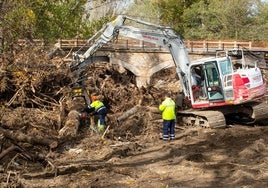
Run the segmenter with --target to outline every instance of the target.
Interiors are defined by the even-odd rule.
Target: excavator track
[[[251,117],[256,122],[261,120],[268,119],[268,104],[267,104],[263,102],[264,103],[259,103],[251,106],[251,107],[253,111]]]
[[[263,103],[249,103],[251,104],[233,106],[230,108],[221,109],[221,110],[225,115],[229,122],[234,123],[247,124],[249,125],[260,122],[263,120],[268,119],[268,106],[266,103],[262,102]]]
[[[180,111],[177,114],[178,119],[178,123],[187,126],[198,126],[208,128],[223,128],[227,126],[226,123],[226,118],[227,118],[229,122],[246,124],[250,124],[267,119],[268,119],[268,104],[264,103],[254,103],[250,105],[241,105],[224,108],[220,108],[217,110],[196,110],[192,109]],[[243,116],[240,115],[243,114]]]
[[[199,126],[207,128],[221,128],[226,127],[226,123],[225,118],[223,113],[219,111],[209,110],[191,110],[193,109],[189,110],[180,111],[177,113],[179,124],[182,124],[188,126]]]

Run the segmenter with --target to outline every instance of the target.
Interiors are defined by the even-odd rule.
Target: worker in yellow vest
[[[107,114],[107,109],[105,105],[99,100],[97,96],[92,96],[91,99],[91,104],[84,110],[88,113],[95,112],[93,113],[98,115],[98,128],[99,132],[104,132],[105,128],[106,130],[105,123],[105,118]]]
[[[163,124],[163,134],[162,139],[165,140],[171,140],[175,139],[175,121],[176,117],[175,110],[175,103],[170,97],[170,93],[166,92],[164,96],[164,101],[159,105],[159,109],[162,114]]]

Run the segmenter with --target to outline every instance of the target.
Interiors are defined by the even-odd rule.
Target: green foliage
[[[35,13],[37,18],[35,38],[42,38],[47,40],[51,40],[61,38],[71,38],[75,37],[79,34],[79,30],[82,24],[82,17],[84,14],[84,7],[87,0],[64,0],[58,1],[48,0],[50,1],[44,0],[40,0],[32,3],[31,6]]]
[[[135,18],[142,19],[140,20],[146,21],[157,24],[159,24],[160,21],[159,16],[160,18],[159,10],[157,6],[156,1],[148,0],[140,0],[138,1],[136,0],[134,4],[131,5],[128,9],[128,16]],[[145,10],[147,11],[144,11]]]
[[[205,30],[204,21],[204,17],[206,17],[207,11],[207,4],[204,3],[204,1],[200,1],[193,4],[189,7],[184,10],[183,18],[184,22],[183,23],[183,27],[185,31],[183,35],[184,35],[185,38],[202,39],[208,36],[204,36]]]
[[[257,11],[258,10],[254,16],[254,21],[251,28],[248,32],[250,40],[254,40],[259,41],[268,40],[268,1],[261,3],[259,1],[258,5],[257,3],[258,7]]]
[[[183,24],[182,17],[184,9],[184,2],[180,0],[159,0],[157,3],[158,8],[159,6],[160,14],[160,18],[162,22],[162,24],[172,27],[175,30],[181,33],[183,32],[182,22]]]
[[[156,5],[159,9],[160,15],[160,17],[162,24],[172,27],[174,30],[181,34],[185,33],[184,32],[184,23],[183,16],[185,9],[186,9],[192,5],[194,3],[199,1],[197,0],[186,0],[188,1],[182,0],[158,0],[157,2],[156,0]]]
[[[85,38],[90,38],[92,36],[102,28],[106,23],[111,21],[114,20],[115,17],[111,17],[110,15],[107,15],[103,17],[98,20],[93,20],[89,22],[86,21],[82,23],[82,28],[81,26],[80,33],[81,33],[80,37]]]
[[[36,18],[34,12],[29,8],[21,1],[9,1],[8,4],[3,3],[1,7],[1,15],[0,24],[1,34],[0,32],[2,38],[5,39],[5,44],[12,45],[13,41],[19,38],[30,38],[31,36],[31,32],[33,32],[35,28],[34,27],[36,20]]]
[[[268,2],[260,0],[179,0],[135,0],[127,11],[129,16],[137,18],[146,21],[171,27],[185,38],[192,39],[223,39],[268,40]],[[62,38],[72,38],[76,37],[83,38],[89,38],[102,28],[104,24],[114,19],[111,12],[102,18],[89,21],[87,13],[85,11],[85,7],[87,0],[12,0],[7,1],[0,1],[0,36],[2,41],[0,41],[0,50],[6,49],[15,41],[20,38],[26,38],[31,40],[33,38],[44,39],[48,42],[53,42],[57,39]],[[107,4],[105,0],[102,4]]]
[[[6,44],[10,44],[15,41],[19,38],[35,38],[44,39],[47,41],[52,41],[59,38],[70,38],[75,37],[80,34],[79,30],[82,25],[82,17],[85,13],[84,8],[87,0],[39,0],[31,1],[33,0],[12,0],[2,2],[0,18],[4,21],[0,22],[1,31],[6,34],[3,37]]]
[[[263,19],[263,23],[260,22],[261,19],[256,20],[256,11],[260,10],[260,5],[264,4],[257,0],[230,0],[226,1],[214,0],[206,1],[208,0],[202,0],[195,3],[184,11],[184,22],[185,36],[186,38],[205,39],[224,39],[247,40],[257,40],[260,35],[256,29],[261,27],[267,23],[267,19]],[[260,15],[264,15],[261,12]],[[268,39],[266,36],[266,40]]]
[[[208,8],[209,16],[213,17],[217,22],[217,27],[220,29],[215,32],[212,31],[214,36],[218,38],[229,39],[244,39],[245,34],[252,22],[252,18],[250,16],[250,9],[252,6],[251,2],[247,1],[236,0],[228,1],[222,1],[214,0],[209,4]],[[227,7],[223,9],[222,7]],[[210,29],[209,27],[206,28]]]
[[[151,3],[157,12],[157,18],[159,18],[159,23],[171,27],[185,38],[198,39],[225,39],[248,40],[268,40],[267,29],[268,25],[267,12],[267,3],[260,0],[217,0],[151,0]],[[143,9],[149,10],[138,1],[136,1],[137,4],[135,8],[139,5],[138,12]],[[147,15],[147,17],[151,15],[148,11],[144,11]]]

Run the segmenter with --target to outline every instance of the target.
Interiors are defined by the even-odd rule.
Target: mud
[[[165,141],[159,140],[160,127],[156,124],[152,124],[152,131],[146,135],[139,135],[129,141],[118,139],[102,139],[85,126],[81,131],[81,138],[61,146],[61,151],[51,151],[50,158],[53,159],[53,165],[46,168],[41,168],[39,163],[29,175],[25,174],[20,178],[20,184],[26,187],[266,187],[268,183],[268,155],[267,142],[268,126],[249,126],[235,125],[230,128],[222,129],[207,129],[192,127],[186,129],[182,127],[176,129],[176,140],[172,141]],[[33,173],[38,169],[42,169],[42,172]]]

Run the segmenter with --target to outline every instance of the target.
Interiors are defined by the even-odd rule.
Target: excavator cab
[[[205,76],[206,89],[208,98],[208,100],[213,101],[218,100],[222,100],[224,99],[222,89],[222,84],[219,70],[217,66],[217,62],[215,61],[211,62],[207,62],[204,64]]]
[[[213,58],[198,62],[194,66],[193,64],[191,69],[196,69],[197,66],[199,71],[195,71],[195,73],[199,73],[201,79],[202,77],[202,82],[199,86],[201,92],[197,92],[199,96],[196,96],[194,91],[192,91],[193,95],[193,107],[199,108],[204,107],[208,107],[212,105],[216,106],[220,103],[226,103],[226,101],[234,100],[234,93],[232,80],[233,78],[233,68],[231,60],[229,57],[221,57],[219,58]],[[191,76],[194,76],[193,71],[191,71]],[[192,84],[193,86],[193,81]]]
[[[193,65],[191,69],[191,71],[192,83],[191,81],[193,98],[194,103],[198,103],[206,101],[206,102],[213,101],[223,101],[224,99],[222,83],[221,77],[222,78],[220,70],[217,61],[213,60],[214,61],[210,61],[202,62],[202,64]]]
[[[202,65],[204,77],[204,85],[202,89],[203,93],[203,96],[199,97],[196,96],[194,91],[192,91],[192,108],[207,108],[238,104],[243,104],[250,101],[255,101],[264,96],[266,91],[265,92],[266,85],[262,77],[260,69],[255,66],[254,67],[250,67],[245,63],[243,51],[239,51],[237,54],[241,58],[233,57],[228,53],[234,54],[236,51],[227,52],[225,56],[218,56],[215,58],[207,59],[196,62],[191,67],[195,66]]]

